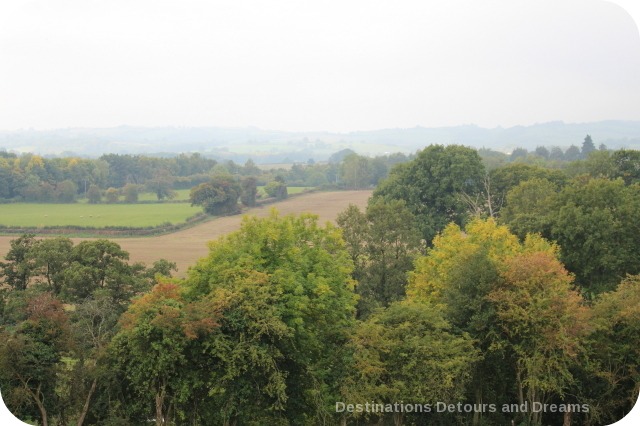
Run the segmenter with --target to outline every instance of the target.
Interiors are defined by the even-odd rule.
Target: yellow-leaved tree
[[[484,358],[477,364],[469,397],[480,403],[488,401],[501,404],[547,402],[549,398],[563,398],[565,392],[574,381],[570,369],[582,349],[581,341],[587,332],[586,320],[589,313],[580,294],[573,287],[573,276],[568,273],[558,259],[559,247],[535,234],[528,234],[523,243],[505,227],[499,225],[492,219],[474,219],[463,228],[451,223],[434,240],[426,255],[417,259],[415,270],[410,274],[407,292],[409,301],[435,305],[442,309],[447,320],[461,333],[470,333]],[[520,413],[518,420],[539,424],[542,420],[539,413]],[[504,422],[512,420],[506,413]]]

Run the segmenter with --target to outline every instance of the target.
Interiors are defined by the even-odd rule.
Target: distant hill
[[[337,151],[348,148],[362,154],[374,155],[389,152],[413,152],[431,144],[461,144],[478,148],[484,147],[506,152],[521,147],[532,150],[541,145],[567,147],[572,144],[580,146],[586,134],[590,134],[596,146],[603,143],[610,148],[629,148],[640,149],[640,121],[618,121],[612,120],[587,123],[573,123],[553,122],[506,128],[483,128],[473,125],[431,128],[422,127],[341,133],[317,132],[290,132],[262,130],[254,127],[240,128],[198,127],[137,127],[125,126],[110,128],[71,128],[41,131],[30,130],[0,131],[0,149],[19,152],[33,152],[42,155],[77,155],[89,157],[97,157],[104,153],[139,153],[169,156],[184,152],[199,152],[206,156],[243,162],[250,158],[259,163],[324,160]]]

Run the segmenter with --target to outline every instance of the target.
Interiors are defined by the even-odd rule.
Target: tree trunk
[[[524,400],[523,387],[521,379],[521,373],[519,368],[517,368],[516,376],[518,389],[518,395],[519,403],[520,405],[524,404]]]
[[[163,412],[163,407],[165,396],[165,385],[163,384],[160,390],[156,394],[155,398],[156,414],[156,426],[163,426],[165,423]]]
[[[36,403],[41,415],[42,421],[42,426],[48,426],[48,419],[46,410],[40,398],[41,393],[40,389],[41,385],[38,385],[35,394],[32,390],[27,387],[27,388],[29,392],[32,396]]]
[[[403,424],[403,415],[402,413],[394,412],[393,414],[393,418],[394,426],[402,426]]]
[[[564,413],[563,424],[563,426],[571,426],[572,418],[572,412],[568,411]]]
[[[40,390],[41,388],[41,384],[38,385],[35,392],[28,386],[28,380],[25,380],[22,376],[18,374],[16,376],[33,399],[35,402],[41,415],[42,421],[42,426],[48,426],[48,421],[46,409],[43,404],[40,398],[42,394]]]
[[[482,401],[482,390],[479,386],[476,390],[475,395],[475,403],[479,406],[481,407]],[[476,426],[479,424],[480,418],[480,411],[482,410],[474,410],[472,425]]]
[[[85,401],[81,414],[77,422],[77,426],[82,426],[89,408],[90,402],[90,400],[96,388],[97,383],[97,379],[94,379]]]

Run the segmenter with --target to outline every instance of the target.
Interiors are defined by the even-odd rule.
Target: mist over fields
[[[106,128],[69,128],[50,130],[32,130],[0,131],[0,149],[18,153],[31,152],[48,156],[71,156],[97,157],[105,153],[132,154],[153,154],[167,156],[183,152],[198,152],[208,157],[227,160],[244,161],[251,157],[256,163],[272,163],[306,161],[311,158],[317,161],[326,160],[332,154],[342,149],[349,148],[363,155],[378,155],[387,152],[399,152],[410,153],[431,144],[460,144],[477,148],[489,148],[508,153],[519,147],[532,150],[539,146],[558,146],[564,149],[573,144],[579,146],[586,134],[590,134],[597,145],[604,144],[610,149],[629,148],[640,149],[640,121],[611,120],[585,123],[566,123],[559,121],[524,126],[485,128],[474,125],[465,125],[449,127],[421,127],[388,129],[342,133],[320,132],[290,132],[260,129],[255,127],[230,128],[220,127],[141,127],[125,126]]]

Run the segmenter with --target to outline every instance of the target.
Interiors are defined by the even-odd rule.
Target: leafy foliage
[[[438,401],[454,401],[462,399],[474,365],[480,355],[468,334],[457,335],[452,332],[451,327],[443,318],[440,311],[432,306],[419,303],[397,302],[377,312],[365,322],[360,323],[352,339],[354,350],[354,367],[343,388],[343,399],[347,401],[372,401],[392,404],[398,401],[413,404],[430,404],[435,407]],[[370,421],[382,415],[360,413],[355,416],[368,416]],[[394,413],[395,422],[402,422],[402,413]]]
[[[234,214],[239,212],[238,201],[241,191],[240,186],[233,178],[223,175],[215,176],[210,182],[200,184],[191,190],[190,199],[192,205],[201,205],[207,213],[214,215]]]
[[[382,181],[374,192],[374,196],[389,200],[397,199],[403,200],[416,219],[423,238],[429,245],[434,238],[450,221],[462,225],[467,219],[467,206],[460,196],[461,192],[471,195],[481,192],[484,173],[484,168],[477,152],[473,149],[455,145],[444,146],[438,145],[431,145],[418,153],[414,160],[394,167],[386,180]]]
[[[364,213],[352,205],[337,217],[337,223],[342,228],[347,247],[355,266],[353,277],[359,282],[356,291],[360,298],[358,304],[358,316],[363,319],[379,307],[387,307],[393,302],[404,298],[407,280],[406,273],[413,268],[413,261],[422,246],[415,224],[415,219],[402,200],[394,200],[387,202],[382,199],[378,199],[371,202]]]
[[[185,284],[190,298],[196,300],[202,297],[226,298],[232,302],[230,309],[223,311],[221,326],[222,336],[211,347],[211,355],[221,360],[221,367],[212,372],[211,380],[225,390],[219,403],[228,418],[240,422],[265,415],[272,419],[285,418],[294,424],[314,423],[320,418],[327,416],[338,392],[337,382],[345,353],[344,347],[354,321],[356,299],[351,278],[352,265],[338,229],[328,224],[324,227],[317,226],[317,217],[309,215],[279,217],[274,211],[268,219],[245,218],[241,230],[211,244],[211,253],[192,269]],[[241,343],[245,353],[256,354],[240,360],[226,349],[232,342]],[[255,378],[257,365],[270,366],[265,377]],[[254,401],[250,409],[244,406],[243,401]]]
[[[561,259],[568,269],[576,275],[576,281],[587,293],[594,294],[612,289],[627,273],[634,274],[640,272],[640,253],[637,249],[640,245],[638,238],[640,218],[640,188],[636,185],[627,186],[621,179],[616,180],[584,178],[576,180],[558,192],[547,182],[533,180],[521,183],[508,194],[509,206],[502,217],[503,221],[521,237],[530,232],[539,232],[549,239],[557,241],[561,248]]]

